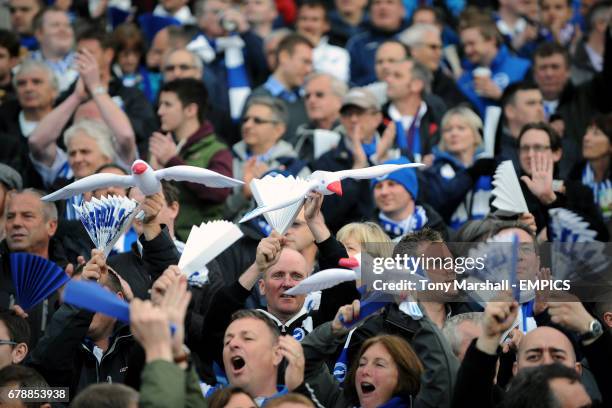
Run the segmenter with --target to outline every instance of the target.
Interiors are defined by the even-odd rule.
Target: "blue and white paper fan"
[[[16,293],[17,304],[27,311],[33,308],[70,280],[69,276],[55,263],[44,258],[34,255],[26,253],[11,253],[10,258],[11,273]]]
[[[126,197],[110,196],[101,199],[93,198],[88,202],[84,202],[79,205],[74,205],[79,218],[97,249],[103,250],[106,257],[108,255],[119,238],[128,229],[137,213],[138,203],[135,201]]]
[[[517,175],[511,160],[508,160],[501,163],[497,168],[494,175],[492,184],[494,187],[492,191],[494,198],[492,205],[496,208],[504,212],[512,214],[520,214],[529,212]]]
[[[592,242],[595,240],[597,233],[589,228],[590,224],[581,217],[573,212],[564,208],[554,208],[549,210],[551,234],[552,241],[557,242]]]
[[[299,177],[276,175],[268,175],[260,179],[253,179],[250,184],[251,189],[258,206],[263,206],[272,205],[294,195],[298,192],[306,189],[310,182]],[[264,217],[270,226],[280,234],[284,234],[293,222],[303,205],[304,198],[284,208],[264,213]]]
[[[206,265],[213,259],[243,236],[242,231],[233,223],[223,220],[216,220],[200,224],[200,226],[194,225],[191,230],[180,259],[178,265],[182,272],[187,276],[190,283],[195,280],[202,282],[206,281],[207,277],[207,270]]]

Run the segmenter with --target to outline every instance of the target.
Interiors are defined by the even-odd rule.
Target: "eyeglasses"
[[[535,153],[539,153],[544,152],[552,148],[550,147],[552,146],[536,145],[523,145],[519,147],[519,151],[522,153],[529,153],[532,149]]]
[[[13,345],[13,346],[18,344],[19,343],[9,340],[0,340],[0,345]]]
[[[256,125],[269,124],[275,124],[279,122],[276,120],[267,119],[255,116],[245,116],[240,120],[243,125],[247,123],[249,120],[253,120],[253,121]]]
[[[168,65],[164,67],[164,71],[167,72],[171,72],[178,68],[181,71],[186,71],[196,68],[192,65],[184,64],[179,64],[175,65]]]
[[[305,99],[309,99],[311,97],[315,97],[319,99],[325,97],[326,93],[321,91],[317,91],[319,92],[307,93],[305,95]]]

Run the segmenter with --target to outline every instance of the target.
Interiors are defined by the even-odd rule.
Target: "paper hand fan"
[[[94,197],[88,202],[83,202],[80,206],[74,205],[80,219],[96,248],[104,251],[105,256],[109,256],[108,255],[119,238],[127,229],[131,224],[138,211],[135,211],[138,205],[137,202],[126,197],[111,196],[98,199]]]
[[[502,108],[495,106],[487,106],[485,113],[484,128],[483,132],[484,136],[484,148],[486,157],[494,158],[495,152],[494,154],[495,147],[495,138],[500,118],[502,113]]]
[[[243,236],[242,231],[234,224],[230,222],[222,220],[217,220],[203,223],[199,226],[194,225],[192,228],[180,258],[178,266],[181,270],[189,279],[195,274],[203,270],[208,263],[226,249]]]
[[[31,309],[41,302],[71,279],[60,267],[53,262],[38,256],[26,253],[11,253],[10,258],[11,273],[16,293],[17,303],[26,311]]]
[[[355,271],[339,268],[333,268],[314,273],[314,274],[303,280],[297,285],[283,293],[290,295],[298,295],[307,294],[316,291],[330,288],[347,281],[356,280],[357,277]]]
[[[307,180],[290,176],[287,177],[280,175],[275,176],[269,175],[261,179],[253,179],[251,183],[251,189],[258,206],[264,206],[271,205],[297,195],[302,191],[306,194],[309,190],[310,184]],[[264,213],[264,216],[269,225],[280,234],[284,234],[293,222],[303,205],[305,199],[301,199],[283,208]]]
[[[494,196],[493,206],[502,211],[514,214],[520,214],[529,212],[517,175],[511,160],[508,160],[501,163],[497,168],[494,175],[492,195]]]
[[[129,304],[95,282],[87,281],[79,281],[71,280],[66,286],[63,295],[63,299],[65,303],[96,313],[101,313],[108,316],[128,324],[130,323],[130,319]],[[170,324],[171,333],[174,334],[176,327],[174,324]]]
[[[551,237],[554,242],[591,242],[595,240],[597,233],[589,228],[590,224],[582,219],[583,218],[571,211],[563,208],[555,208],[549,210],[550,218]]]
[[[484,307],[489,302],[497,298],[501,290],[511,290],[514,299],[521,303],[533,299],[533,292],[521,291],[517,274],[519,255],[519,242],[517,234],[507,234],[494,237],[469,251],[468,258],[481,260],[481,265],[475,263],[474,267],[465,271],[465,283],[468,290],[468,294]]]

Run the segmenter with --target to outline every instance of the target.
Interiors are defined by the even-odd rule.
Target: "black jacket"
[[[101,383],[123,383],[128,367],[128,361],[135,343],[127,325],[121,323],[117,323],[113,334],[109,340],[109,346],[99,363],[93,352],[94,345],[86,336],[94,315],[94,313],[63,304],[57,311],[50,323],[48,329],[37,346],[28,357],[26,364],[36,369],[52,387],[69,387],[71,397],[90,384]]]
[[[31,334],[29,347],[33,348],[41,337],[49,323],[57,307],[60,295],[56,292],[27,312],[29,316],[27,320],[29,324]],[[16,303],[16,298],[10,266],[10,252],[5,240],[0,243],[0,310],[6,310],[14,303]],[[54,262],[63,269],[66,267],[67,263],[62,245],[56,240],[52,238],[49,245],[49,259]]]
[[[177,265],[179,260],[179,254],[166,226],[162,226],[162,232],[156,237],[148,242],[142,234],[139,239],[142,249],[142,255],[136,242],[132,246],[131,251],[114,255],[108,259],[108,265],[118,272],[121,277],[127,281],[136,297],[143,299],[149,298],[148,292],[151,287],[153,282],[171,265]]]

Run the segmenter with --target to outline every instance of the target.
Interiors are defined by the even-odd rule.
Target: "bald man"
[[[482,333],[469,347],[459,370],[453,398],[453,406],[460,407],[467,406],[490,407],[498,405],[504,398],[503,392],[494,382],[498,357],[501,351],[500,343],[505,332],[513,326],[516,320],[519,305],[516,301],[510,302],[499,301],[487,304],[482,323]],[[588,313],[580,301],[548,303],[548,311],[552,322],[578,335],[582,351],[595,378],[602,397],[602,406],[612,406],[612,377],[609,372],[609,363],[612,359],[612,337],[609,332],[603,330],[600,323]],[[527,333],[520,341],[517,354],[517,360],[512,368],[514,376],[525,368],[559,363],[575,370],[578,374],[582,374],[582,365],[577,361],[574,348],[568,337],[561,331],[551,327],[541,326]]]

